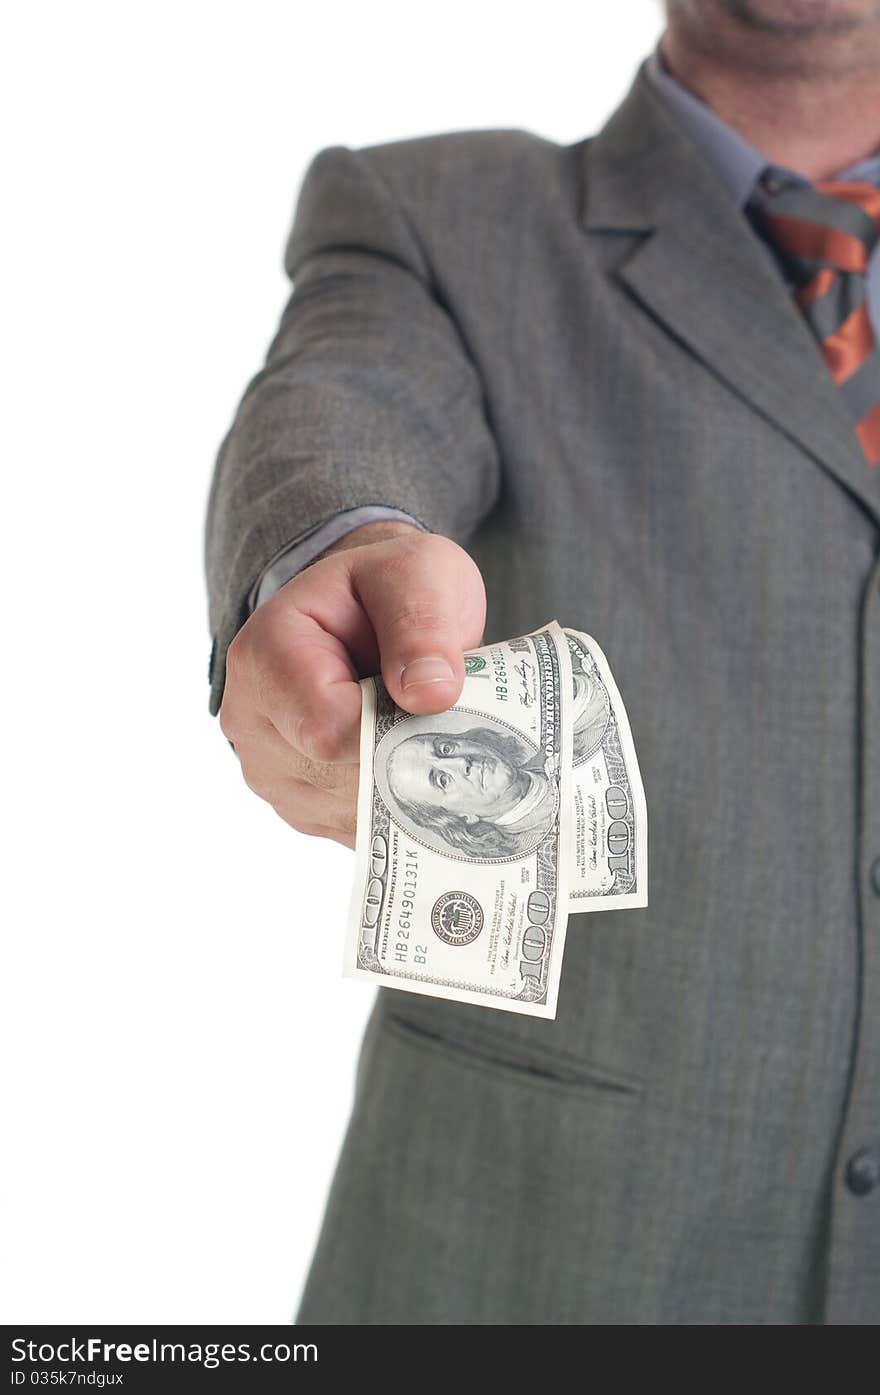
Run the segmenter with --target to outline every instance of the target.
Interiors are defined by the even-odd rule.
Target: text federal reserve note
[[[602,650],[590,636],[566,628],[572,668],[574,691],[573,720],[573,800],[574,824],[568,906],[573,913],[647,906],[647,814],[645,797],[628,719],[618,690]]]
[[[439,716],[413,717],[396,707],[379,679],[363,681],[356,867],[345,956],[345,975],[393,988],[550,1018],[554,1018],[569,907],[569,869],[573,864],[572,703],[575,690],[568,641],[555,621],[528,636],[485,647],[465,656],[466,677],[459,703]]]

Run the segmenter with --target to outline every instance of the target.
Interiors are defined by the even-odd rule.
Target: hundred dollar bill
[[[573,725],[573,798],[574,824],[569,889],[569,907],[572,913],[647,906],[647,812],[644,792],[627,715],[604,653],[591,636],[566,628],[565,633],[569,646],[574,686]]]
[[[567,639],[554,621],[530,635],[479,649],[465,656],[466,677],[459,703],[441,715],[416,717],[397,709],[380,680],[363,681],[356,866],[345,955],[344,974],[373,984],[547,1018],[555,1017],[569,903],[569,870],[572,865],[572,706],[575,689]]]

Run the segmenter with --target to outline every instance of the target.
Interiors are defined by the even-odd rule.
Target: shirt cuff
[[[331,518],[293,539],[272,559],[259,576],[248,597],[248,605],[251,613],[325,550],[353,530],[370,523],[381,521],[398,521],[408,523],[426,532],[424,525],[403,511],[390,507],[375,505],[367,505],[339,512]]]

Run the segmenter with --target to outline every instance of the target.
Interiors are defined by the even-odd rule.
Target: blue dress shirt
[[[684,88],[667,70],[658,47],[647,61],[645,74],[668,105],[682,128],[728,190],[740,208],[744,208],[769,161],[702,101]],[[866,278],[866,303],[875,336],[880,341],[880,241],[869,260]],[[880,152],[846,168],[833,177],[839,180],[859,181],[880,186]],[[774,163],[774,168],[782,170],[803,184],[811,182],[798,172]]]

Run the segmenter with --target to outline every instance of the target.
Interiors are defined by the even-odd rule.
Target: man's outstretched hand
[[[361,701],[359,678],[379,671],[396,704],[416,715],[442,712],[459,698],[464,678],[463,651],[480,645],[485,619],[485,593],[479,570],[468,554],[450,540],[398,522],[371,524],[353,531],[257,609],[234,638],[228,651],[225,690],[219,718],[223,732],[234,745],[246,783],[296,830],[355,846]]]

